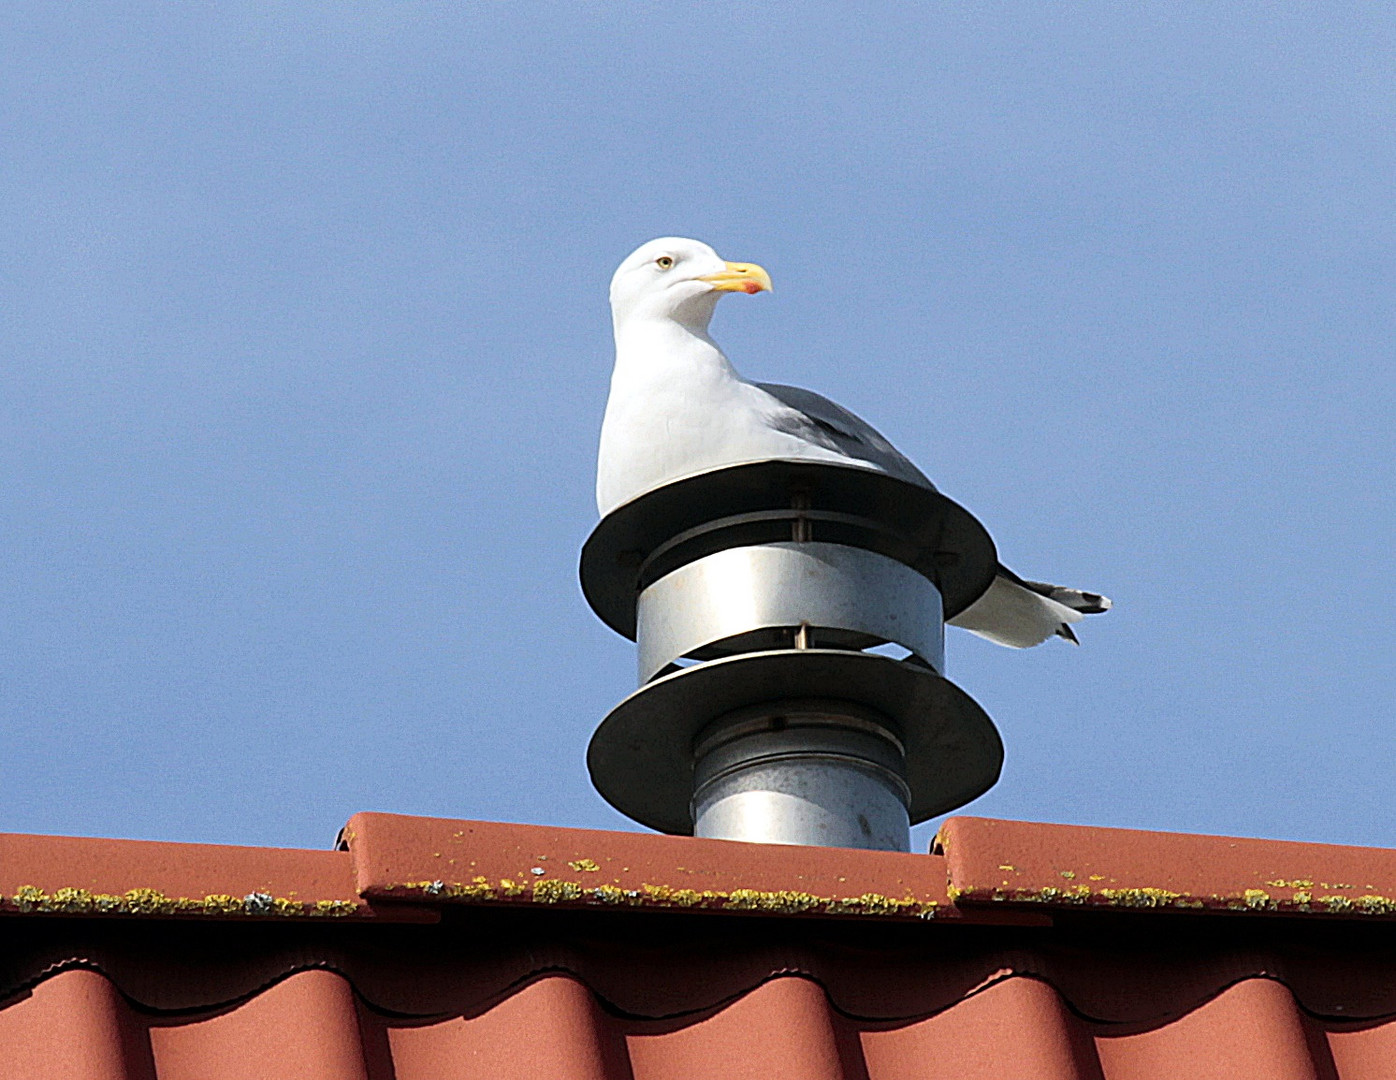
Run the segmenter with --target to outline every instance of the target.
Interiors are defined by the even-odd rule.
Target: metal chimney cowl
[[[992,721],[972,699],[944,677],[943,622],[968,607],[989,586],[998,565],[993,542],[976,518],[940,493],[871,470],[822,462],[772,460],[733,466],[678,479],[617,508],[599,523],[582,549],[582,590],[600,619],[638,644],[639,688],[607,715],[590,742],[587,764],[598,792],[624,815],[662,832],[747,841],[908,851],[910,825],[959,807],[986,791],[998,778],[1004,751]],[[903,659],[865,650],[884,645],[901,646]]]

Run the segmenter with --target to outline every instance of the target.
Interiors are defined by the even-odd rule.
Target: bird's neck
[[[617,377],[663,380],[679,377],[738,378],[737,374],[721,350],[707,333],[706,325],[686,324],[670,318],[638,319],[632,318],[615,324],[616,356],[616,373]]]

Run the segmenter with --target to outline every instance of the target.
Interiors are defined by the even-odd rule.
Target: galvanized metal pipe
[[[717,719],[695,741],[695,786],[692,807],[695,836],[754,842],[909,851],[909,789],[905,779],[905,749],[885,719],[842,702],[792,701],[745,710]]]

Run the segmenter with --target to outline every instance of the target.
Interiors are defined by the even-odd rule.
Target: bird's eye
[[[666,270],[672,268],[675,262],[674,258],[665,254],[655,260],[657,266],[662,270]]]

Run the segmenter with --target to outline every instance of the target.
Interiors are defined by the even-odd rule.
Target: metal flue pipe
[[[906,778],[905,748],[884,720],[856,716],[847,702],[791,701],[778,708],[759,706],[717,719],[700,733],[694,745],[693,833],[698,837],[776,843],[909,851],[909,808],[911,794]]]

